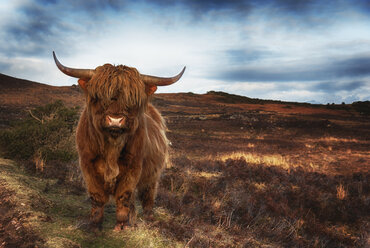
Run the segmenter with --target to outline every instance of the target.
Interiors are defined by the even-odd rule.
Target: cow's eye
[[[112,97],[111,100],[112,101],[117,101],[117,98],[116,97]]]
[[[91,100],[91,102],[95,104],[99,101],[98,97],[92,97]]]

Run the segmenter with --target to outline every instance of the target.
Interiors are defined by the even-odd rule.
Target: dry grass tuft
[[[346,198],[348,193],[347,192],[344,188],[342,184],[340,184],[340,185],[336,187],[337,191],[337,198],[340,200],[344,200]]]
[[[294,167],[287,159],[279,154],[265,155],[261,155],[252,153],[244,152],[234,152],[230,153],[216,156],[215,160],[220,160],[224,162],[228,160],[237,160],[242,159],[246,161],[247,163],[252,164],[263,164],[269,166],[277,166],[282,168],[287,169]]]
[[[41,151],[37,151],[39,152],[36,152],[33,158],[33,163],[34,161],[36,171],[38,171],[42,173],[44,171],[45,163],[45,158],[43,156]]]

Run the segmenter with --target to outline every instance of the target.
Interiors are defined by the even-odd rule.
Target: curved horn
[[[186,65],[181,72],[177,75],[173,77],[166,78],[162,77],[158,77],[141,74],[141,78],[145,84],[150,85],[161,86],[165,86],[170,85],[178,81],[182,76],[186,68]]]
[[[53,53],[54,60],[56,64],[60,71],[61,71],[67,75],[71,76],[72,77],[83,79],[89,79],[94,75],[95,71],[96,70],[88,69],[80,69],[70,68],[63,65],[62,65],[56,57],[54,50]]]

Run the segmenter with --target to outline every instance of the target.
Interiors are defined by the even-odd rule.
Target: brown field
[[[118,243],[107,243],[105,247],[140,247],[140,237],[130,246],[129,242],[135,234],[148,233],[142,239],[162,238],[158,242],[146,247],[354,247],[370,247],[370,117],[357,112],[351,105],[326,106],[258,100],[216,92],[210,92],[203,95],[189,93],[167,94],[156,94],[153,100],[166,119],[168,126],[168,136],[171,143],[171,159],[162,177],[155,208],[155,221],[147,223],[139,218],[137,229],[128,234],[113,237]],[[14,119],[26,118],[29,109],[61,98],[68,106],[83,105],[82,93],[75,87],[54,87],[20,80],[0,75],[0,127],[6,130]],[[20,203],[12,195],[17,195],[17,187],[10,187],[9,179],[0,178],[0,222],[0,247],[10,247],[11,242],[21,247],[30,247],[34,243],[38,243],[38,247],[59,247],[50,245],[46,234],[25,221],[21,211],[13,208]],[[83,200],[85,195],[77,189],[69,190],[67,180],[58,181],[52,186],[60,188],[60,198],[49,204],[61,204],[63,198],[81,196],[73,203],[84,208],[68,210],[42,210],[47,223],[62,223],[59,229],[65,226],[74,226],[75,221],[87,211],[88,205]],[[52,237],[64,238],[64,247],[100,247],[93,245],[111,236],[109,222],[104,228],[104,237],[95,238],[83,233],[77,237],[72,234],[56,234]],[[54,168],[51,161],[46,161],[45,172],[26,169],[27,176],[47,180],[56,176],[47,172],[47,167]],[[38,203],[44,205],[50,195],[38,192],[40,199]],[[107,219],[114,218],[114,204],[106,210]],[[40,212],[42,208],[34,202],[30,209]],[[3,159],[0,164],[5,168],[10,163]],[[68,219],[61,222],[56,221],[62,215]],[[36,166],[28,161],[28,167]],[[22,236],[30,238],[22,242]],[[127,243],[119,243],[127,238]],[[27,163],[19,160],[18,164]]]

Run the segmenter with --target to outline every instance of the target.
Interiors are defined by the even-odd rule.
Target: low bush
[[[352,107],[357,111],[364,115],[370,115],[370,101],[357,101],[352,103]]]
[[[74,129],[78,120],[78,107],[73,108],[69,108],[64,105],[62,101],[56,101],[56,102],[30,110],[28,118],[14,122],[10,128],[0,131],[0,144],[6,155],[12,158],[23,160],[30,160],[36,158],[46,160],[56,160],[66,162],[77,159],[76,149],[74,147]]]

